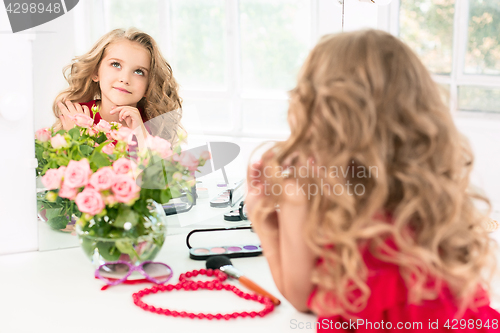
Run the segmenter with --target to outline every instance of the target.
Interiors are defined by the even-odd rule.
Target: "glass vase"
[[[109,262],[120,260],[129,262],[135,265],[140,264],[141,262],[154,259],[161,249],[164,243],[166,231],[166,215],[161,205],[154,202],[150,204],[149,214],[145,216],[140,216],[141,222],[137,225],[141,225],[141,236],[133,236],[129,230],[114,228],[109,233],[97,235],[91,231],[84,230],[79,223],[76,223],[76,229],[82,249],[86,255],[92,262],[96,266]],[[101,218],[111,225],[113,221],[105,216]]]

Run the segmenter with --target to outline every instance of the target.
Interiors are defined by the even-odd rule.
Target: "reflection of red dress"
[[[453,320],[458,311],[452,296],[448,289],[444,287],[437,299],[424,301],[419,305],[407,303],[407,288],[405,282],[401,276],[397,265],[382,261],[366,250],[363,255],[365,262],[370,273],[367,281],[371,294],[366,307],[360,312],[355,314],[355,318],[361,318],[356,327],[356,319],[346,319],[339,315],[331,317],[318,317],[317,332],[385,332],[405,330],[404,324],[411,328],[405,331],[426,332],[500,332],[500,313],[495,310],[488,305],[483,305],[476,310],[468,309],[462,318]],[[485,294],[475,298],[485,300],[480,304],[490,304]],[[309,308],[316,293],[315,289],[310,296],[308,302]],[[468,321],[464,329],[464,320]]]
[[[90,117],[93,117],[94,115],[91,109],[94,105],[98,105],[96,104],[97,100],[93,100],[85,103],[78,103],[82,106],[84,106],[84,105],[88,107],[90,112]],[[95,116],[94,120],[94,124],[98,124],[101,119],[102,119],[99,112]],[[143,123],[147,122],[146,121],[144,114],[144,111],[141,109],[139,109]],[[148,130],[148,131],[150,130],[146,127]]]

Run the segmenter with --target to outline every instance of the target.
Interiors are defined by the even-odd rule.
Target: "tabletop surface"
[[[129,285],[118,285],[101,292],[103,282],[94,278],[94,267],[79,247],[51,251],[31,252],[0,256],[0,332],[17,333],[49,332],[53,333],[104,332],[141,332],[147,330],[151,332],[291,332],[315,332],[316,316],[297,312],[279,293],[273,281],[264,256],[232,259],[232,264],[248,277],[279,298],[282,303],[274,311],[263,318],[241,318],[229,320],[206,320],[170,317],[147,312],[134,305],[132,298],[132,293],[151,286],[151,284]],[[182,290],[148,295],[142,299],[148,304],[179,311],[211,313],[228,313],[238,311],[260,311],[264,305],[242,299],[228,291],[205,290],[189,291]],[[165,262],[173,268],[174,275],[170,283],[177,283],[179,274],[190,270],[204,268],[204,261],[190,260],[185,238],[189,228],[180,228],[168,233],[163,247],[154,261]],[[187,215],[198,218],[201,213],[207,220],[213,219],[205,201],[199,201],[199,208]],[[493,281],[494,292],[500,293],[498,274]],[[492,306],[500,310],[500,301],[492,299]],[[246,291],[235,279],[228,282]],[[491,234],[500,242],[500,230]],[[220,226],[232,226],[221,221]],[[500,251],[497,257],[500,265]]]

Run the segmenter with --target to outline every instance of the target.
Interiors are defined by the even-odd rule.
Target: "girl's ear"
[[[98,76],[96,75],[94,75],[92,79],[94,82],[98,82],[99,80],[98,81]]]

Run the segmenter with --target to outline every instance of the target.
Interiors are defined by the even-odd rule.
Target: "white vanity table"
[[[94,278],[94,267],[80,247],[52,251],[30,252],[0,256],[0,298],[3,304],[0,314],[0,332],[12,333],[57,332],[125,332],[221,332],[284,332],[293,331],[291,322],[315,323],[315,316],[298,312],[280,295],[274,284],[266,261],[263,256],[247,258],[233,258],[232,263],[248,277],[279,298],[283,303],[264,318],[241,318],[229,320],[205,320],[169,317],[146,312],[133,304],[132,293],[153,285],[148,283],[137,285],[120,285],[101,291],[103,282]],[[155,260],[166,263],[172,267],[174,275],[170,282],[177,283],[179,274],[190,270],[204,268],[205,262],[190,259],[186,241],[186,233],[195,228],[243,226],[249,223],[224,221],[222,215],[230,208],[210,208],[209,199],[199,199],[197,204],[188,212],[168,217],[167,237],[164,246]],[[146,296],[144,302],[173,310],[210,313],[222,313],[240,311],[259,311],[264,308],[260,303],[244,300],[226,290],[218,291],[199,290],[195,291],[175,291]],[[207,186],[211,190],[209,198],[213,198],[220,190],[213,186]],[[235,279],[228,282],[246,291]],[[238,244],[238,239],[234,239],[234,244]]]
[[[0,256],[0,297],[2,304],[0,315],[0,332],[17,333],[49,332],[53,333],[106,332],[139,332],[143,331],[160,332],[295,332],[299,327],[304,327],[303,331],[315,332],[315,329],[305,329],[306,325],[315,325],[315,316],[298,312],[280,295],[274,284],[264,256],[232,259],[232,264],[281,300],[282,304],[264,318],[241,318],[230,320],[204,320],[164,316],[144,311],[133,304],[132,294],[152,284],[130,285],[120,285],[101,291],[102,281],[93,278],[94,268],[81,249],[77,247],[55,251],[31,252]],[[213,313],[222,313],[238,311],[258,311],[263,308],[262,304],[244,300],[225,290],[219,291],[198,290],[194,291],[173,291],[146,296],[142,300],[151,305],[182,311]],[[222,214],[228,210],[209,208],[209,199],[200,199],[193,210],[177,217],[203,219],[203,225],[193,225],[183,228],[170,228],[163,248],[155,260],[169,264],[175,273],[170,283],[177,283],[179,274],[190,270],[204,268],[204,261],[190,260],[185,240],[188,229],[217,225],[221,227],[241,225],[223,221]],[[500,230],[496,230],[491,236],[500,242]],[[500,293],[498,279],[493,281],[493,288]],[[491,303],[496,309],[500,309],[498,299]],[[237,281],[230,280],[231,284],[241,287]]]

